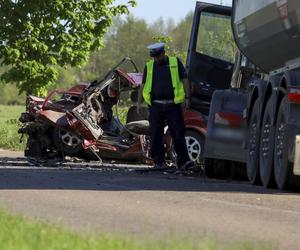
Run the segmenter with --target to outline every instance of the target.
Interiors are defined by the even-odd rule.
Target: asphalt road
[[[28,163],[19,153],[0,151],[0,206],[5,208],[12,212],[20,213],[30,217],[45,219],[51,222],[62,224],[78,231],[92,230],[96,232],[112,233],[135,238],[158,239],[174,237],[185,238],[190,238],[196,241],[204,237],[212,237],[222,242],[242,241],[246,240],[268,242],[276,246],[280,249],[300,249],[300,194],[283,192],[276,190],[269,190],[243,182],[231,182],[206,179],[200,176],[183,176],[167,173],[145,173],[137,172],[135,166],[119,165],[108,165],[101,167],[94,163],[72,163],[68,162],[61,164],[50,163],[46,166],[38,167]]]

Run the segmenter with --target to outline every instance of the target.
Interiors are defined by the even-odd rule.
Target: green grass
[[[25,147],[26,140],[24,139],[22,143],[20,143],[20,136],[17,132],[20,126],[18,119],[21,113],[21,112],[25,111],[25,107],[23,106],[12,106],[0,105],[0,148],[10,149],[15,150],[23,150]]]
[[[113,110],[114,116],[118,116],[120,121],[123,123],[121,124],[126,124],[127,113],[129,108],[121,105],[118,105],[117,109],[115,105],[113,108]]]
[[[241,250],[262,249],[274,249],[269,246],[249,243],[240,243],[223,246],[217,245],[213,240],[203,240],[202,243],[197,244],[187,240],[183,241],[176,240],[160,241],[138,241],[131,239],[122,239],[115,236],[107,235],[98,235],[90,234],[80,235],[59,227],[50,225],[43,222],[37,222],[18,216],[7,214],[6,212],[0,211],[0,249],[11,250],[70,250],[142,250],[163,250],[167,249],[178,250],[193,250],[200,249],[204,250],[225,249]]]

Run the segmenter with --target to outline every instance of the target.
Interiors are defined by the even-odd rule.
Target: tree
[[[156,33],[148,26],[145,20],[136,18],[129,16],[126,19],[116,18],[113,25],[105,38],[105,47],[99,51],[92,53],[88,65],[82,69],[79,75],[79,80],[93,80],[94,77],[98,79],[103,76],[124,57],[128,56],[132,58],[138,67],[140,71],[144,68],[146,61],[150,58],[146,46],[153,42],[153,37]],[[131,67],[126,70],[132,70],[132,67]]]
[[[203,14],[201,17],[201,21],[197,41],[197,51],[204,54],[221,59],[233,62],[235,56],[236,46],[233,37],[231,26],[230,18],[225,17],[221,15],[215,14],[214,15],[208,14]]]
[[[184,61],[186,60],[188,48],[190,37],[192,24],[193,18],[193,12],[189,12],[184,19],[180,21],[176,27],[172,30],[170,32],[170,36],[172,37],[173,43],[171,46],[171,48],[174,52],[176,54]]]
[[[52,84],[55,82],[58,76],[57,66],[65,67],[69,65],[73,67],[82,65],[88,60],[90,51],[93,51],[103,46],[103,38],[108,28],[111,24],[113,17],[119,14],[128,13],[128,7],[136,4],[136,0],[128,0],[127,5],[113,5],[114,0],[72,0],[68,1],[60,0],[0,0],[0,57],[2,60],[2,65],[6,65],[10,66],[8,70],[1,75],[1,80],[7,82],[15,82],[21,92],[40,95]]]

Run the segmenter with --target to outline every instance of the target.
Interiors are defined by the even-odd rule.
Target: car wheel
[[[189,158],[193,161],[198,165],[201,163],[203,155],[204,140],[203,136],[199,133],[195,131],[191,130],[187,130],[185,134],[185,138],[188,152]],[[174,148],[174,144],[172,142],[170,150],[168,153],[168,155],[171,160],[171,161],[175,163],[176,161],[177,156]]]
[[[61,128],[55,128],[53,132],[53,140],[55,145],[58,149],[61,152],[66,154],[75,155],[80,152],[83,148],[82,145],[82,141],[79,137],[79,136],[65,129]]]
[[[202,135],[199,134],[201,133],[191,130],[187,130],[185,136],[188,152],[190,159],[198,164],[202,161],[204,145],[204,140]]]

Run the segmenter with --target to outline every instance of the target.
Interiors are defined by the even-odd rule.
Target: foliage
[[[18,92],[17,86],[14,84],[6,84],[0,83],[0,90],[1,88],[0,95],[0,104],[7,105],[24,105],[25,103],[26,98],[24,93],[22,94],[17,94]]]
[[[129,0],[127,5],[112,6],[114,0],[80,0],[74,1],[54,0],[0,0],[0,58],[2,58],[2,65],[9,65],[10,67],[6,72],[2,74],[1,79],[6,82],[16,82],[21,92],[40,95],[44,94],[46,89],[57,80],[58,73],[56,65],[64,67],[68,65],[75,66],[79,66],[84,64],[88,60],[89,52],[99,48],[103,45],[103,37],[111,23],[113,16],[120,14],[128,13],[128,7],[136,4],[135,0]]]
[[[134,17],[130,15],[125,18],[118,16],[113,18],[113,23],[104,36],[103,41],[104,47],[100,50],[95,51],[90,54],[87,64],[81,69],[70,65],[62,67],[56,65],[54,69],[57,74],[57,79],[51,86],[47,86],[48,91],[54,88],[67,88],[81,81],[85,82],[100,79],[125,56],[131,57],[137,65],[140,72],[142,72],[146,62],[150,58],[146,46],[156,41],[163,41],[167,42],[167,54],[177,56],[185,63],[186,60],[193,18],[193,13],[189,12],[185,18],[176,24],[172,19],[165,21],[161,18],[151,24],[147,24],[145,20]],[[230,21],[220,17],[212,18],[205,16],[201,20],[201,27],[199,33],[197,48],[199,52],[225,59],[233,60],[235,51],[235,45],[232,36]],[[24,102],[24,96],[18,97],[16,94],[16,87],[8,84],[0,88],[3,90],[0,94],[0,103],[3,104]],[[9,66],[0,68],[0,74],[9,72]],[[33,80],[31,83],[25,84],[29,89],[34,89],[36,85]],[[133,71],[133,68],[128,65],[124,69],[128,71]],[[83,53],[78,51],[75,53]],[[15,101],[22,99],[22,101]]]
[[[137,65],[140,71],[142,70],[148,58],[149,58],[146,46],[153,41],[152,38],[155,34],[154,30],[151,29],[144,20],[139,19],[129,16],[124,20],[117,18],[115,20],[114,25],[110,30],[106,37],[105,46],[101,51],[93,53],[90,58],[89,62],[85,68],[79,73],[79,80],[87,79],[92,80],[91,77],[102,78],[107,72],[110,69],[117,64],[120,60],[126,56],[131,57]],[[126,70],[131,71],[134,69],[128,65]]]
[[[215,14],[209,14],[201,16],[201,23],[198,35],[197,50],[199,52],[221,59],[233,62],[235,56],[236,46],[233,37],[230,18],[224,18],[223,16]]]
[[[168,36],[164,36],[160,35],[161,36],[157,36],[153,37],[154,40],[158,42],[164,42],[165,44],[165,46],[166,54],[170,56],[174,56],[178,57],[185,62],[186,61],[187,53],[184,51],[180,51],[175,48],[173,42],[172,38]]]
[[[56,89],[60,89],[62,88],[67,89],[75,85],[78,81],[77,76],[77,72],[76,68],[68,67],[57,67],[58,73],[58,78],[54,86],[48,90]]]
[[[180,33],[184,30],[174,28],[177,27],[172,20],[169,20],[165,23],[161,18],[152,24],[147,24],[145,20],[136,18],[132,16],[128,16],[126,19],[116,18],[114,20],[114,24],[106,36],[105,43],[105,47],[101,50],[92,54],[88,64],[77,75],[79,80],[93,80],[95,77],[100,78],[119,61],[125,56],[131,57],[137,65],[140,72],[142,72],[146,62],[149,58],[149,54],[146,46],[157,41],[163,41],[167,43],[169,47],[168,52],[169,54],[178,56],[185,62],[186,56],[187,46],[183,48],[177,48],[177,42],[172,37],[176,34],[176,38],[185,40],[184,44],[188,44],[189,35],[182,37]],[[191,24],[192,18],[189,17],[188,21],[181,21],[187,23],[185,32],[189,33]],[[132,67],[126,69],[132,72]]]
[[[0,104],[9,105],[21,105],[25,103],[25,95],[18,95],[18,90],[16,84],[6,84],[0,81],[0,90],[1,88],[0,95]],[[0,75],[1,75],[6,71],[8,70],[8,67],[0,67]]]
[[[20,122],[18,121],[19,115],[20,117],[21,112],[25,111],[25,110],[24,106],[8,106],[0,105],[0,148],[3,148],[17,150],[24,150],[25,148],[25,140],[26,142],[25,138],[22,143],[20,143],[20,139],[21,135],[17,133],[18,130],[20,126]]]
[[[176,54],[179,58],[181,58],[183,62],[186,62],[189,43],[192,25],[193,17],[193,13],[191,12],[186,15],[186,16],[182,21],[178,23],[178,25],[171,30],[169,35],[172,37],[173,42],[171,46],[171,49],[175,55]]]
[[[169,44],[173,42],[172,38],[168,36],[158,35],[156,36],[155,37],[154,35],[153,40],[157,42],[161,42],[165,43],[165,49],[168,49],[166,50],[170,49],[170,48]]]
[[[114,116],[117,116],[121,122],[122,124],[126,124],[128,109],[129,109],[128,105],[122,105],[122,104],[121,102],[118,106],[114,106],[113,110]]]
[[[80,235],[61,228],[57,226],[53,226],[42,222],[34,222],[19,216],[12,216],[0,210],[0,219],[1,223],[0,228],[1,232],[0,237],[0,249],[10,250],[17,249],[29,249],[58,250],[62,249],[67,250],[81,250],[85,249],[92,250],[145,250],[153,249],[160,250],[172,249],[181,250],[205,250],[226,249],[243,250],[262,249],[269,250],[273,249],[271,246],[260,244],[245,243],[229,245],[220,247],[212,240],[199,240],[200,243],[196,244],[191,241],[174,239],[161,241],[156,241],[140,240],[126,239],[110,235],[103,234],[98,236],[92,234]]]

